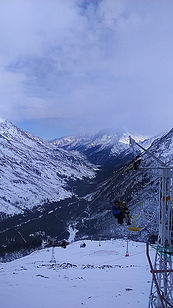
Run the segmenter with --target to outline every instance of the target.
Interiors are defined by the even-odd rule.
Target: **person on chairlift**
[[[127,224],[127,225],[131,225],[131,221],[130,212],[127,206],[127,204],[125,200],[123,200],[121,206],[122,214],[123,218],[124,216]]]
[[[122,225],[123,223],[123,215],[121,205],[120,200],[115,200],[114,204],[113,205],[113,209],[112,207],[113,211],[113,214],[116,219],[117,219],[118,223],[118,224]]]

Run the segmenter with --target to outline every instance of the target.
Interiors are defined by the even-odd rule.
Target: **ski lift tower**
[[[148,150],[144,148],[133,139],[130,136],[130,146],[134,147],[136,145],[142,149],[146,153],[159,163],[159,167],[154,168],[144,168],[144,170],[149,169],[155,169],[159,170],[160,181],[159,194],[159,222],[158,239],[156,247],[156,253],[154,265],[153,266],[149,254],[149,244],[147,243],[146,251],[152,275],[152,281],[150,294],[149,299],[149,304],[148,308],[168,308],[173,307],[173,269],[172,265],[173,253],[173,198],[172,194],[173,178],[173,166],[170,166],[169,163],[165,163],[156,157]]]

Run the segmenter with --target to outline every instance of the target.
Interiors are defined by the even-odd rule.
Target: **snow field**
[[[52,248],[40,250],[20,259],[7,263],[0,263],[0,295],[2,308],[78,308],[82,307],[93,308],[146,308],[148,304],[148,300],[151,282],[151,276],[145,253],[145,244],[129,241],[129,257],[125,257],[126,251],[126,241],[122,240],[111,240],[109,241],[102,241],[100,246],[98,241],[85,241],[87,246],[84,248],[80,248],[81,242],[75,242],[71,244],[65,249],[58,247],[54,249],[56,264],[51,264]],[[151,248],[151,255],[154,256],[154,252]]]

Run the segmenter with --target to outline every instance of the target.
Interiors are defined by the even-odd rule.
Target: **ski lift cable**
[[[134,147],[134,145],[138,145],[139,147],[150,156],[156,160],[160,164],[164,167],[166,167],[166,163],[165,163],[161,160],[158,158],[152,153],[147,149],[146,149],[138,143],[138,144],[136,142],[130,135],[129,137],[129,141],[130,147],[131,145],[133,149]]]
[[[102,193],[104,193],[107,188],[107,187],[101,191],[102,192],[98,194],[96,198],[95,197],[93,201],[92,199],[92,202],[88,205],[84,211],[82,211],[77,217],[76,216],[75,223],[76,221],[83,213],[87,211],[92,204],[99,198]],[[116,178],[119,178],[117,177],[121,174],[122,170],[120,170],[117,175],[116,173],[106,184],[110,183],[108,184],[110,184],[114,182]],[[136,220],[140,214],[141,204],[140,207],[138,215],[136,216]],[[63,234],[65,232],[64,230]],[[140,230],[135,230],[138,231]]]
[[[18,233],[21,237],[24,242],[27,243],[27,242],[23,236],[20,231],[17,231]]]
[[[167,162],[166,165],[166,166],[170,164],[173,160],[173,158]],[[173,166],[172,167],[173,169]]]
[[[77,216],[75,220],[76,220],[86,211],[87,211],[90,206],[105,192],[106,189],[107,191],[107,187],[106,187],[97,195],[98,196],[94,198],[91,203],[87,206],[85,210],[80,213],[81,214]],[[117,174],[111,178],[107,184],[109,183],[110,184],[114,182],[115,178],[117,178],[119,176],[122,171],[121,170],[118,174],[117,176]]]
[[[107,187],[103,189],[92,201],[88,206],[87,204],[87,207],[76,217],[74,223],[72,224],[75,224],[78,218],[81,217],[82,214],[87,211],[92,204],[104,193],[107,188]],[[119,173],[118,171],[118,174],[116,174],[106,183],[108,184],[109,182],[109,184],[113,183],[115,179],[119,176],[122,171],[121,169]],[[67,232],[67,230],[64,230],[63,232],[58,235],[61,236]],[[78,203],[78,202],[79,201],[75,202]]]
[[[84,212],[88,212],[87,211],[92,204],[107,190],[107,187],[105,187],[87,206],[75,219],[74,223],[73,224],[77,223],[76,222],[81,216]],[[116,179],[117,179],[122,172],[122,168],[118,173],[117,175],[117,173],[112,177],[109,179],[105,185],[109,185],[107,184],[111,185],[115,180]],[[140,204],[139,211],[139,212],[134,221],[135,223],[136,221],[136,220],[139,216],[140,214],[141,206]],[[59,236],[61,236],[66,232],[68,231],[66,230],[62,232]],[[75,203],[79,203],[77,202],[79,201],[75,202]],[[130,138],[133,140],[131,137]]]
[[[107,187],[101,191],[91,202],[92,203],[89,203],[85,209],[76,217],[75,222],[75,224],[77,220],[84,212],[88,212],[87,211],[92,204],[104,193],[107,188]],[[113,182],[112,178],[110,182]]]

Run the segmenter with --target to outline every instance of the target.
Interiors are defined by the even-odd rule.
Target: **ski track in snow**
[[[56,265],[50,263],[52,252],[52,248],[48,248],[36,251],[32,254],[8,263],[0,263],[0,295],[2,308],[81,308],[79,307],[96,308],[146,308],[148,305],[148,300],[151,282],[151,276],[145,252],[145,244],[129,241],[129,257],[125,257],[126,251],[126,241],[122,240],[111,240],[109,241],[102,241],[100,246],[98,241],[86,241],[86,248],[80,248],[81,242],[75,242],[71,244],[65,249],[56,246],[54,250],[55,253]],[[154,257],[154,250],[151,248],[151,256]]]

